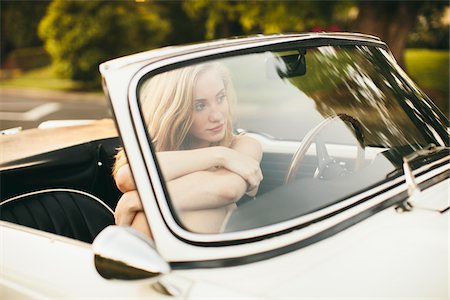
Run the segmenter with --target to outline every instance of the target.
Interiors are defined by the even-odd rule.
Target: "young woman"
[[[229,212],[235,208],[235,204],[244,194],[255,195],[262,177],[259,165],[262,155],[261,146],[257,141],[245,135],[234,135],[232,131],[232,105],[234,101],[234,93],[230,77],[226,69],[221,64],[213,63],[191,66],[167,72],[154,76],[144,84],[140,92],[143,112],[145,116],[148,129],[169,191],[170,197],[184,226],[191,231],[205,233],[219,232]],[[117,205],[115,213],[116,221],[119,225],[130,225],[151,236],[142,208],[123,150],[119,150],[113,172],[118,187],[124,194]]]

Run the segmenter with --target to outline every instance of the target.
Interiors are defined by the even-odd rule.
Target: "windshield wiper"
[[[409,166],[417,159],[425,157],[422,161],[422,164],[429,163],[433,155],[439,153],[444,150],[449,150],[450,152],[450,147],[442,146],[437,146],[432,143],[424,147],[425,148],[418,149],[411,153],[401,158],[402,164],[401,168],[400,166],[396,168],[392,171],[387,174],[386,178],[398,177],[397,176],[401,175],[401,171],[405,172],[405,159],[409,164]],[[411,167],[408,168],[411,169]]]
[[[405,177],[406,182],[408,187],[408,195],[410,196],[416,191],[420,191],[420,189],[415,181],[415,177],[412,171],[410,164],[415,160],[421,157],[425,156],[429,156],[433,154],[437,153],[443,150],[449,149],[449,147],[441,146],[437,146],[432,143],[421,149],[419,149],[404,157],[403,158],[403,169]]]
[[[415,160],[424,156],[429,156],[444,150],[449,150],[449,147],[441,146],[437,146],[434,144],[430,144],[425,147],[421,149],[415,151],[410,154],[403,157],[403,171],[405,176],[405,180],[407,187],[408,199],[402,203],[401,208],[408,211],[412,209],[412,205],[408,201],[413,195],[419,193],[421,190],[417,183],[410,164]]]
[[[416,150],[413,152],[407,155],[403,158],[403,161],[408,160],[406,161],[410,162],[416,159],[424,156],[428,156],[439,152],[445,150],[449,150],[450,148],[450,147],[442,146],[437,146],[433,143],[429,144],[423,148]]]

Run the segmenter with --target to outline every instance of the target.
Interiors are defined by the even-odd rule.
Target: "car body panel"
[[[386,297],[410,298],[417,297],[437,298],[448,293],[449,283],[449,231],[450,219],[448,214],[424,209],[416,209],[410,212],[399,213],[393,208],[389,208],[330,238],[293,252],[255,263],[225,268],[174,271],[162,278],[165,283],[172,286],[189,298],[198,295],[223,295],[225,289],[230,296],[242,296],[269,299],[277,299],[297,295],[304,297],[355,297],[359,298]],[[90,245],[54,235],[37,233],[19,226],[2,224],[2,242],[10,246],[3,249],[2,284],[8,288],[10,281],[32,295],[63,296],[68,299],[113,295],[117,297],[145,298],[149,295],[163,296],[152,288],[149,281],[143,280],[132,283],[122,283],[106,280],[100,277],[93,266]],[[440,199],[449,199],[449,181],[446,180],[422,192],[421,197],[440,195]],[[76,278],[83,278],[83,288],[80,289],[78,282],[67,282],[64,277],[54,274],[70,274]],[[345,275],[345,283],[339,279]],[[409,251],[419,248],[421,252]],[[21,267],[17,268],[17,262],[21,262]],[[410,285],[411,279],[416,284]],[[195,281],[195,288],[190,287]],[[23,247],[25,243],[30,247]]]
[[[391,207],[331,237],[299,250],[257,263],[234,267],[209,270],[189,270],[189,276],[201,281],[210,281],[226,285],[230,288],[256,294],[260,296],[269,295],[274,299],[298,295],[305,297],[359,298],[384,297],[406,298],[413,297],[439,297],[448,293],[450,275],[448,271],[449,261],[449,231],[450,219],[448,214],[422,209],[414,209],[410,212],[399,213]],[[442,182],[423,192],[422,197],[439,194],[441,199],[449,199],[449,180]],[[414,279],[415,285],[409,284],[411,278],[403,275],[410,274]],[[411,251],[418,248],[423,252]],[[345,281],[341,280],[344,275]]]
[[[1,221],[0,233],[2,245],[9,245],[6,247],[2,246],[1,290],[6,299],[16,299],[16,295],[23,294],[24,298],[47,299],[61,298],[68,299],[78,299],[104,297],[106,295],[124,298],[146,298],[150,295],[160,296],[146,280],[134,282],[124,283],[109,281],[100,276],[94,267],[91,245],[56,235],[35,230],[18,225],[5,224]],[[74,278],[79,280],[67,280],[67,276]]]
[[[29,157],[63,148],[98,139],[113,137],[117,136],[118,134],[113,121],[109,119],[93,120],[88,124],[66,127],[30,129],[13,135],[0,135],[0,145],[1,149],[0,166]],[[14,167],[17,167],[17,164],[10,164]],[[52,139],[52,143],[47,142]]]

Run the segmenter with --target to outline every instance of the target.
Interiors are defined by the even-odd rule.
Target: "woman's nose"
[[[212,106],[209,115],[209,120],[212,121],[218,121],[222,120],[223,116],[223,114],[219,107],[217,105],[213,105],[215,106]]]

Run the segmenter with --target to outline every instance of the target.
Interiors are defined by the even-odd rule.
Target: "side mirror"
[[[116,226],[109,226],[102,230],[93,242],[92,247],[94,254],[95,267],[100,275],[106,279],[115,279],[130,280],[154,278],[170,272],[170,266],[157,252],[152,241],[142,234],[130,227]]]

